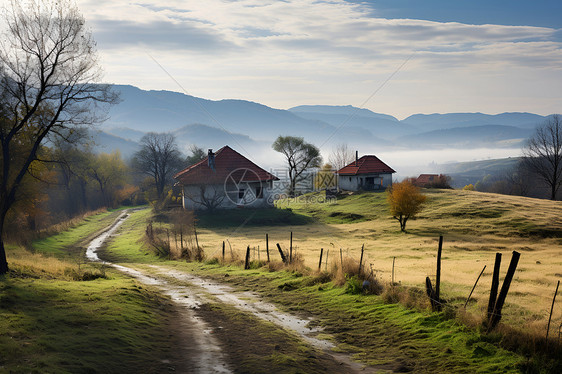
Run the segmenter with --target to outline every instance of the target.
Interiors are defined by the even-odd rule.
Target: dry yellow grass
[[[67,261],[61,260],[55,257],[31,252],[20,246],[11,246],[8,251],[10,269],[18,273],[41,276],[64,277],[78,267],[78,264]]]
[[[278,259],[279,255],[275,244],[279,242],[284,250],[288,250],[290,233],[293,232],[293,248],[311,269],[317,269],[320,249],[324,248],[324,260],[328,258],[328,267],[340,261],[340,247],[344,258],[349,257],[359,260],[361,245],[365,245],[364,261],[367,267],[372,267],[383,282],[391,281],[392,261],[395,256],[395,281],[411,286],[423,287],[426,275],[434,279],[438,238],[441,233],[445,237],[442,262],[442,293],[445,298],[462,305],[483,266],[488,265],[472,296],[469,311],[478,315],[486,309],[495,253],[503,253],[500,281],[503,281],[513,250],[522,254],[504,309],[504,321],[514,325],[524,323],[535,329],[545,329],[557,280],[562,278],[562,203],[528,198],[456,190],[451,191],[426,191],[429,201],[417,220],[408,221],[407,234],[400,233],[398,224],[381,206],[385,194],[374,194],[363,199],[355,210],[371,220],[356,223],[332,224],[319,222],[297,226],[239,227],[235,228],[199,229],[199,241],[209,257],[220,256],[223,240],[227,241],[227,253],[230,245],[240,255],[248,245],[260,249],[260,258],[265,260],[265,234],[269,233],[269,246],[271,259]],[[557,327],[562,321],[562,297],[559,297],[552,321]],[[354,204],[354,199],[318,209],[338,210]],[[313,207],[302,204],[288,205],[296,212],[310,211]]]

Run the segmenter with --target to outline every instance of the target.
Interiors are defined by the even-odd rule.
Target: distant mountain
[[[382,119],[397,122],[399,121],[393,116],[373,112],[367,109],[362,108],[358,108],[350,105],[342,106],[316,105],[302,105],[288,109],[294,113],[318,113],[334,115],[356,116],[370,118]]]
[[[392,116],[350,106],[307,105],[297,106],[288,110],[275,109],[258,103],[241,100],[209,100],[169,91],[148,91],[126,85],[117,85],[113,88],[121,93],[121,102],[111,108],[108,120],[101,127],[103,131],[118,138],[106,138],[107,144],[121,145],[130,151],[135,143],[147,132],[172,132],[184,148],[190,143],[205,148],[217,148],[226,145],[248,147],[248,152],[253,153],[251,148],[271,150],[271,144],[278,135],[302,136],[308,141],[322,148],[325,153],[335,144],[346,143],[353,149],[360,149],[366,152],[378,152],[382,150],[433,149],[445,148],[472,149],[480,147],[497,148],[519,148],[523,139],[527,138],[536,125],[543,123],[546,117],[529,113],[505,113],[494,115],[478,113],[416,114],[401,121]]]
[[[104,125],[104,129],[125,128],[146,132],[151,131],[171,131],[190,124],[203,124],[220,128],[233,133],[242,133],[258,140],[271,140],[280,135],[295,135],[308,137],[336,130],[333,126],[317,121],[305,119],[285,110],[274,109],[257,103],[240,100],[225,100],[215,101],[198,98],[180,93],[168,91],[144,91],[132,86],[115,85],[114,89],[120,92],[122,102],[112,107],[109,114],[110,118]]]
[[[200,124],[190,124],[170,132],[175,136],[180,148],[184,150],[184,153],[188,153],[189,146],[193,144],[205,149],[218,149],[228,144],[235,148],[238,147],[248,147],[257,146],[258,142],[245,135],[228,132],[222,129]]]
[[[94,152],[101,153],[111,153],[114,151],[119,150],[122,156],[126,159],[131,157],[139,148],[139,144],[133,141],[124,139],[120,137],[101,131],[92,131],[90,135],[93,141],[93,148]]]
[[[134,130],[129,128],[121,127],[114,127],[116,128],[111,128],[106,130],[106,132],[112,135],[128,140],[135,142],[137,142],[147,133],[139,130]]]
[[[395,118],[388,115],[375,113],[366,109],[362,109],[350,106],[332,106],[319,105],[315,106],[297,106],[288,110],[303,118],[324,122],[341,129],[339,136],[343,136],[347,139],[351,138],[349,132],[359,128],[369,131],[372,138],[369,142],[375,142],[382,145],[386,143],[380,138],[394,138],[406,134],[413,133],[417,130],[414,126],[402,123]]]
[[[484,125],[495,125],[512,126],[533,129],[539,124],[543,122],[546,117],[529,113],[505,113],[494,115],[479,113],[450,113],[446,114],[416,114],[408,117],[401,122],[415,126],[422,130],[428,131],[433,130]]]
[[[398,139],[399,144],[413,148],[428,148],[433,149],[457,147],[458,148],[484,148],[488,147],[499,148],[515,148],[520,147],[525,140],[532,134],[532,130],[519,128],[512,126],[490,125],[462,127],[425,132],[413,135],[404,136]]]

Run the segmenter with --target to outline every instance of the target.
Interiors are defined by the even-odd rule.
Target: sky
[[[478,112],[494,114],[505,112],[530,112],[543,115],[562,112],[562,1],[482,0],[373,0],[369,1],[319,0],[194,0],[139,1],[101,0],[76,0],[93,33],[105,73],[105,82],[134,85],[146,89],[177,91],[209,99],[244,99],[281,109],[307,104],[352,105],[391,115],[401,119],[416,113]]]

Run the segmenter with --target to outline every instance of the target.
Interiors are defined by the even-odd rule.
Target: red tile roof
[[[415,184],[419,186],[424,186],[432,183],[435,182],[439,175],[435,174],[420,174],[418,178],[416,179]]]
[[[228,146],[224,146],[214,154],[215,164],[214,170],[209,166],[208,157],[193,165],[188,167],[173,176],[183,185],[198,184],[222,184],[228,181],[233,183],[248,182],[263,182],[273,180],[278,180],[278,178],[258,166]]]
[[[361,174],[382,173],[395,173],[395,171],[375,156],[373,155],[366,155],[344,167],[337,172],[340,175],[357,175]]]

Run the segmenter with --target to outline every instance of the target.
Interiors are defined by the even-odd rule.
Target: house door
[[[382,183],[383,179],[380,177],[366,177],[365,180],[365,189],[368,190],[379,190],[383,188]]]

